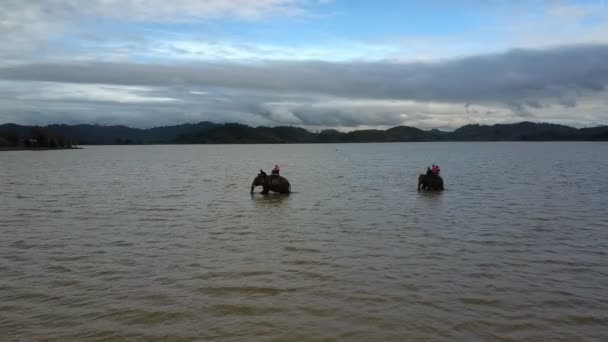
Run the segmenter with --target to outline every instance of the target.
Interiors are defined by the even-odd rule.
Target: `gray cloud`
[[[404,99],[423,101],[468,102],[532,103],[546,98],[559,99],[574,93],[583,94],[604,90],[608,82],[608,45],[588,45],[539,50],[516,50],[501,54],[484,55],[433,63],[365,63],[351,62],[337,63],[315,62],[269,62],[253,64],[205,63],[182,65],[165,65],[113,63],[34,64],[0,68],[0,79],[19,80],[130,85],[165,86],[178,83],[188,86],[206,86],[318,94],[357,98]]]
[[[525,102],[525,105],[531,108],[537,109],[542,108],[544,107],[542,103],[541,103],[537,100],[529,100]]]
[[[577,106],[577,102],[576,97],[572,96],[567,96],[567,95],[559,98],[559,104],[560,104],[567,107],[575,107]]]
[[[118,123],[143,127],[206,120],[221,122],[240,122],[253,125],[293,124],[308,127],[381,127],[405,124],[429,128],[451,128],[471,122],[490,123],[534,119],[578,125],[606,120],[605,110],[608,79],[608,45],[588,45],[539,50],[517,50],[501,54],[483,55],[431,63],[349,62],[338,63],[316,62],[205,63],[170,65],[123,63],[93,63],[25,64],[0,68],[0,121],[14,121],[26,123],[75,122]],[[585,111],[579,118],[575,115],[578,107]]]
[[[253,125],[296,125],[311,129],[330,128],[382,128],[399,125],[409,125],[424,128],[451,129],[471,122],[488,124],[529,120],[532,115],[526,107],[491,105],[474,104],[475,110],[467,112],[464,103],[447,103],[376,99],[356,99],[317,95],[290,94],[253,90],[202,87],[194,88],[88,85],[56,83],[2,81],[0,87],[0,122],[12,122],[28,124],[71,123],[121,124],[138,127],[146,127],[203,121],[226,122],[237,122]],[[605,120],[604,109],[608,104],[608,93],[595,97],[587,97],[582,100],[585,115],[574,115],[571,108],[559,106],[545,107],[535,110],[535,119],[580,126]]]

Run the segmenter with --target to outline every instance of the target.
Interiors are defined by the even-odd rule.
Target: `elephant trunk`
[[[254,183],[252,183],[251,188],[251,189],[250,193],[253,194],[255,186]]]

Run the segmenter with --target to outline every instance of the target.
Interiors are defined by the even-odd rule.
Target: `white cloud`
[[[57,33],[62,28],[62,24],[49,19],[50,13],[46,13],[43,4],[31,1],[13,0],[3,0],[0,6],[0,48],[0,66],[15,64],[19,63],[23,57],[22,53],[30,51],[35,47],[40,45],[49,37]]]
[[[159,22],[164,23],[187,22],[204,22],[211,19],[224,18],[247,20],[257,20],[275,16],[295,16],[306,15],[309,6],[326,2],[317,0],[185,0],[64,0],[3,0],[0,6],[0,39],[3,43],[0,47],[0,66],[21,63],[25,60],[54,60],[61,58],[72,60],[77,59],[116,59],[128,57],[128,53],[134,53],[133,48],[115,45],[121,41],[114,39],[101,29],[83,23],[97,22],[104,19],[135,23],[142,22]],[[96,45],[88,48],[95,50],[94,55],[87,51],[76,51],[79,55],[70,55],[74,47],[69,44],[59,46],[50,43],[53,39],[66,38],[73,40],[78,36],[78,32],[102,37],[111,41],[104,44],[100,42]]]
[[[141,58],[163,60],[259,60],[266,59],[343,61],[348,60],[391,60],[396,61],[433,60],[506,50],[512,48],[540,48],[570,44],[593,43],[608,43],[608,7],[599,2],[580,3],[560,2],[542,2],[538,14],[530,9],[535,7],[527,3],[509,3],[497,9],[491,6],[469,5],[469,10],[487,16],[484,23],[457,34],[439,36],[422,34],[397,37],[359,37],[332,35],[323,35],[324,42],[317,41],[300,44],[275,44],[256,39],[252,41],[217,39],[215,33],[201,39],[199,31],[195,38],[191,34],[174,32],[168,36],[157,36],[157,32],[150,33],[137,24],[143,22],[207,22],[211,19],[222,18],[254,20],[290,15],[295,16],[318,10],[314,5],[322,5],[326,0],[174,0],[88,0],[84,6],[82,0],[3,0],[0,15],[0,38],[4,43],[0,48],[0,66],[31,60],[125,60]],[[139,42],[132,41],[115,32],[105,32],[111,25],[90,26],[82,24],[101,19],[117,20],[129,23],[131,34],[139,35]],[[103,42],[81,37],[88,36],[103,37]],[[57,39],[66,39],[73,41],[69,44],[57,43]]]
[[[30,83],[20,83],[22,90],[11,95],[14,99],[22,101],[66,101],[89,102],[108,102],[129,104],[158,103],[163,103],[177,101],[177,99],[164,96],[159,96],[155,94],[156,90],[152,87],[134,86],[127,86],[100,84],[78,84],[51,82],[35,82]],[[15,87],[15,83],[2,81],[0,84],[0,91],[10,87]]]
[[[359,60],[381,60],[391,56],[400,55],[400,48],[396,46],[348,41],[326,45],[319,44],[315,45],[310,44],[305,46],[287,46],[257,42],[245,43],[225,41],[219,42],[214,41],[188,40],[171,39],[173,40],[159,40],[154,43],[155,48],[144,51],[133,51],[133,53],[143,53],[149,57],[183,60],[233,60],[237,61],[270,60],[297,60],[304,61],[309,60],[332,61]]]
[[[42,18],[50,21],[60,19],[64,20],[77,16],[105,17],[131,21],[178,22],[203,20],[222,17],[249,19],[257,19],[269,16],[280,15],[293,15],[304,14],[308,5],[321,3],[325,1],[303,0],[258,0],[254,1],[246,0],[174,0],[170,1],[160,0],[88,0],[84,2],[80,0],[3,0],[0,18],[0,31],[13,30],[20,26],[26,26]]]
[[[246,0],[174,0],[170,1],[162,0],[88,0],[86,8],[87,13],[129,20],[162,21],[184,21],[205,19],[221,17],[236,17],[246,19],[256,19],[267,16],[276,15],[295,15],[305,13],[305,5],[312,1],[300,0],[258,0],[254,1]],[[80,0],[71,0],[70,3],[81,5]]]
[[[432,129],[436,128],[450,130],[472,123],[486,124],[507,123],[527,121],[560,123],[577,127],[601,125],[607,119],[604,110],[608,105],[608,90],[599,94],[586,96],[582,99],[583,105],[574,108],[556,103],[538,108],[533,108],[526,105],[516,108],[499,103],[474,104],[457,102],[437,102],[336,98],[326,97],[312,98],[308,100],[267,102],[262,105],[262,114],[276,124],[299,124],[311,129],[338,127],[347,130],[367,128],[379,128],[383,129],[399,125],[412,126],[424,129]],[[535,114],[531,115],[524,110],[533,110]]]

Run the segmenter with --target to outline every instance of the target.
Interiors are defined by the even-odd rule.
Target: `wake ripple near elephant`
[[[287,194],[291,193],[291,187],[289,181],[285,178],[281,176],[275,175],[268,176],[261,173],[256,176],[256,177],[253,181],[251,187],[251,192],[253,195],[255,187],[259,186],[263,186],[262,194],[268,194],[270,191],[282,194]]]

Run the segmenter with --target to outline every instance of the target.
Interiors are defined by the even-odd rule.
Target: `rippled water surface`
[[[88,147],[80,151],[0,152],[0,335],[3,341],[67,341],[71,340],[146,341],[267,340],[286,341],[341,340],[356,341],[537,339],[608,340],[608,220],[608,145],[604,143],[416,143],[410,144],[170,146]],[[290,196],[249,194],[249,186],[258,169],[268,169],[279,162],[294,191]],[[416,193],[417,175],[432,162],[440,163],[447,190],[442,193]]]

